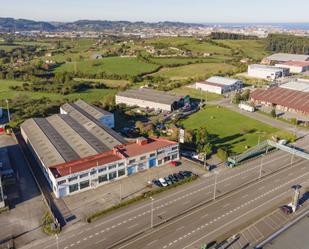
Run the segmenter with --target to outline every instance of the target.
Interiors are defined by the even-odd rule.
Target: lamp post
[[[150,211],[151,215],[151,228],[153,228],[153,204],[154,198],[152,197],[150,197],[151,203],[151,213]]]
[[[258,179],[261,179],[262,175],[262,171],[263,165],[264,154],[262,154],[260,166],[259,176]]]
[[[8,99],[5,100],[7,105],[7,111],[9,123],[11,120],[9,108],[9,103]]]
[[[213,199],[214,201],[216,198],[217,184],[217,179],[219,172],[217,171],[214,172],[215,176],[214,188]]]

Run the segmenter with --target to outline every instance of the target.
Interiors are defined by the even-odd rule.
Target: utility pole
[[[262,175],[262,171],[263,165],[264,154],[262,154],[260,168],[259,175],[258,179],[261,179]]]
[[[215,176],[214,191],[213,196],[213,200],[217,199],[216,198],[217,184],[217,179],[219,172],[217,171],[214,172]]]
[[[150,211],[151,215],[151,228],[153,228],[153,204],[154,198],[152,197],[150,197],[151,203],[151,213]]]
[[[6,99],[7,107],[7,111],[9,123],[11,120],[9,108],[9,103],[8,99]]]

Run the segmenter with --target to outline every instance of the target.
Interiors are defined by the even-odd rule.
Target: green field
[[[134,76],[139,74],[153,71],[159,67],[153,64],[150,64],[140,61],[136,58],[111,57],[107,57],[109,58],[105,58],[97,60],[87,60],[79,62],[68,62],[55,69],[56,72],[71,72],[78,71],[93,74],[104,72],[108,74],[127,75]]]
[[[255,60],[260,60],[266,56],[269,55],[265,50],[265,44],[263,40],[217,40],[217,42],[221,43],[230,47],[234,49],[239,49],[247,56]]]
[[[66,99],[73,100],[79,98],[83,99],[90,102],[97,101],[104,101],[104,99],[108,96],[113,96],[116,94],[116,90],[112,89],[92,89],[78,93],[75,93],[67,95],[63,95],[55,93],[30,92],[26,91],[16,91],[9,89],[10,84],[11,85],[22,85],[23,82],[19,81],[1,80],[0,81],[0,99],[11,99],[20,95],[24,95],[28,96],[33,99],[38,99],[44,97],[50,98],[52,100],[59,100]]]
[[[222,63],[202,63],[198,64],[194,64],[172,68],[164,68],[158,72],[152,75],[156,75],[168,78],[172,80],[179,80],[191,78],[203,77],[207,77],[211,74],[223,73],[227,72],[232,71],[235,67],[231,65]]]
[[[177,64],[178,65],[185,65],[191,63],[191,64],[198,63],[213,63],[224,62],[224,57],[221,57],[217,56],[215,57],[197,58],[185,58],[187,57],[182,58],[176,57],[178,58],[161,58],[157,57],[155,58],[151,58],[150,61],[158,64],[164,66],[168,66]]]
[[[223,107],[209,106],[208,107],[194,114],[182,122],[185,128],[192,129],[197,129],[201,127],[206,127],[209,133],[211,134],[213,143],[217,147],[226,147],[233,153],[237,154],[241,153],[254,146],[258,143],[259,136],[261,136],[261,141],[271,137],[271,135],[287,135],[278,130],[278,129],[253,119],[247,117]]]
[[[171,92],[176,94],[177,95],[190,95],[190,97],[203,100],[212,101],[219,100],[223,98],[223,96],[218,94],[201,91],[185,86],[178,88],[172,90]]]

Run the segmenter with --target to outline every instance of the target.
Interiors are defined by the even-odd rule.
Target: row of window
[[[98,182],[100,183],[115,179],[117,176],[118,174],[118,177],[125,175],[125,169],[121,169],[120,171],[119,169],[117,173],[117,171],[109,173],[110,174],[105,174],[98,177]],[[76,191],[81,190],[90,186],[90,181],[88,180],[84,180],[86,181],[82,181],[82,182],[69,185],[69,193],[72,193]]]

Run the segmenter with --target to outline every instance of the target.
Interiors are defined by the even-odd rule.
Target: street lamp
[[[216,198],[216,194],[217,184],[217,179],[219,172],[217,171],[214,172],[215,176],[214,191],[213,196],[213,200],[217,199]]]
[[[153,208],[153,204],[154,198],[152,197],[150,197],[151,203],[151,228],[153,228],[153,210],[154,212]]]
[[[9,107],[9,103],[8,99],[5,100],[7,105],[7,111],[9,123],[11,121]]]
[[[59,243],[58,238],[58,234],[55,234],[56,242],[56,248],[59,249]]]
[[[259,176],[258,179],[261,179],[262,175],[263,161],[265,155],[263,154],[262,154],[260,166]]]

